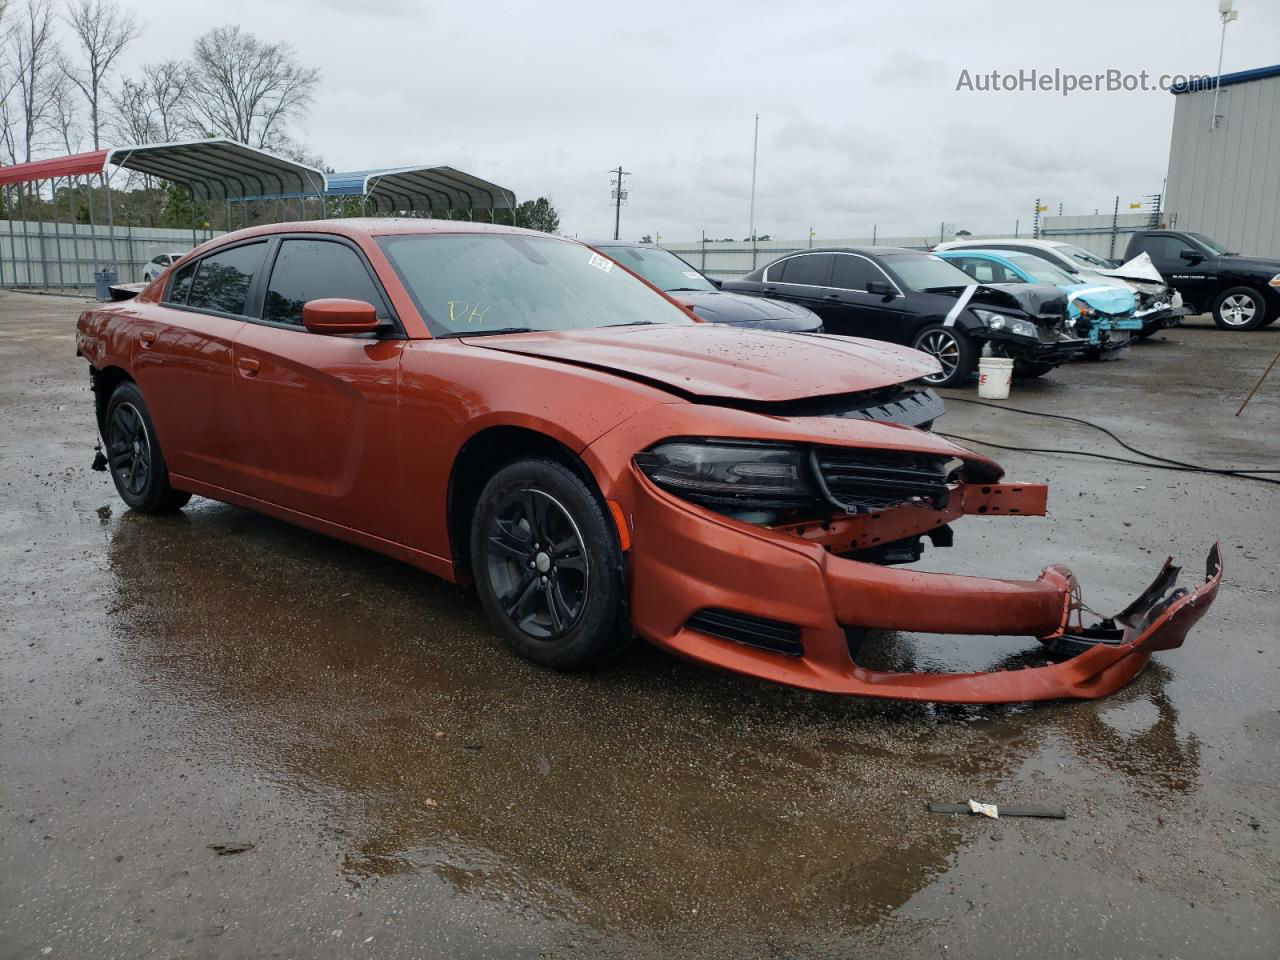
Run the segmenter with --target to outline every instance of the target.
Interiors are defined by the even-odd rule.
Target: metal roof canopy
[[[1169,89],[1175,95],[1204,90],[1213,90],[1218,87],[1227,87],[1273,77],[1280,76],[1280,64],[1223,74],[1216,78],[1211,76],[1194,79],[1174,85]]]
[[[345,172],[327,175],[326,194],[333,196],[360,196],[373,203],[377,212],[393,212],[401,210],[428,212],[433,211],[515,208],[515,194],[508,189],[446,165],[420,165]]]
[[[260,200],[322,195],[325,189],[325,176],[320,170],[238,142],[222,139],[202,140],[117,148],[110,151],[106,161],[123,168],[185,185],[197,199],[231,201]]]

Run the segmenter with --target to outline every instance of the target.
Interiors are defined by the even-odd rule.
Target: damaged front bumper
[[[777,528],[758,527],[703,509],[663,491],[632,466],[626,483],[632,539],[632,621],[637,632],[657,645],[687,658],[769,680],[817,691],[898,699],[962,703],[991,703],[1103,697],[1125,685],[1143,669],[1153,652],[1176,648],[1214,600],[1223,574],[1219,548],[1210,551],[1205,581],[1192,588],[1176,587],[1178,569],[1168,562],[1153,584],[1119,615],[1089,628],[1080,621],[1084,606],[1075,576],[1060,565],[1049,567],[1035,580],[999,580],[895,569],[840,554],[869,555],[876,547],[948,529],[946,524],[963,515],[1044,514],[1047,492],[1043,485],[955,483],[942,507],[913,505]],[[901,673],[870,670],[857,663],[847,636],[849,627],[949,634],[1030,636],[1040,640],[1050,653],[1069,658],[1046,666],[985,673]]]

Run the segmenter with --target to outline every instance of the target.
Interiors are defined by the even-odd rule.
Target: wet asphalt
[[[968,518],[956,524],[956,547],[927,554],[922,568],[1029,577],[1051,562],[1073,567],[1093,608],[1112,613],[1143,589],[1170,553],[1197,579],[1210,544],[1222,539],[1227,575],[1216,606],[1182,649],[1165,653],[1132,685],[1106,701],[978,708],[882,703],[810,694],[701,669],[642,646],[600,673],[560,676],[516,660],[487,631],[474,595],[385,558],[198,497],[179,517],[133,515],[91,463],[95,435],[85,365],[73,356],[78,300],[0,293],[0,958],[947,957],[1274,957],[1280,934],[1280,602],[1275,555],[1280,536],[1280,489],[1253,482],[1048,455],[994,451],[1012,478],[1052,483],[1049,518]],[[1094,419],[1141,447],[1194,463],[1280,468],[1280,371],[1237,420],[1234,408],[1280,344],[1280,324],[1254,334],[1220,333],[1202,318],[1105,364],[1079,364],[1016,388],[1009,404]],[[1002,443],[1126,454],[1103,436],[1078,426],[952,402],[938,430]],[[973,669],[1021,663],[1028,641],[884,635],[868,640],[868,658],[905,669]],[[1068,820],[988,820],[927,814],[927,801],[972,799],[1063,805]],[[254,846],[221,856],[210,843]]]

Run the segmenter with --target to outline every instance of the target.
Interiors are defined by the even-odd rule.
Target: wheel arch
[[[470,525],[483,488],[490,477],[505,465],[519,459],[541,458],[560,463],[575,473],[598,498],[608,517],[609,512],[598,481],[582,458],[560,439],[532,427],[507,424],[487,426],[469,437],[459,450],[451,469],[447,491],[447,510],[449,542],[455,569],[470,572]]]
[[[109,364],[102,367],[90,366],[90,374],[91,388],[94,396],[96,420],[100,434],[104,433],[106,408],[112,393],[123,382],[137,383],[126,370],[119,366]]]

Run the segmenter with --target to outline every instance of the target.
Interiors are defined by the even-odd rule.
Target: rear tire
[[[1248,331],[1257,329],[1267,323],[1266,304],[1261,294],[1252,288],[1240,286],[1226,290],[1217,298],[1212,309],[1212,314],[1215,324],[1220,328],[1235,331]]]
[[[976,345],[967,335],[952,327],[936,324],[926,327],[918,332],[912,343],[913,348],[934,357],[942,366],[941,373],[922,378],[932,386],[947,387],[960,385],[967,381],[977,368],[978,351]]]
[[[576,473],[561,463],[544,459],[524,459],[503,467],[488,481],[477,503],[470,536],[471,565],[481,602],[494,628],[519,656],[546,667],[566,671],[591,667],[619,655],[630,643],[623,558],[616,531],[599,498]]]
[[[166,464],[156,436],[155,428],[139,389],[132,381],[123,381],[113,391],[107,405],[103,422],[103,435],[109,472],[119,495],[131,509],[148,514],[166,513],[181,509],[191,498],[191,493],[171,488]]]

